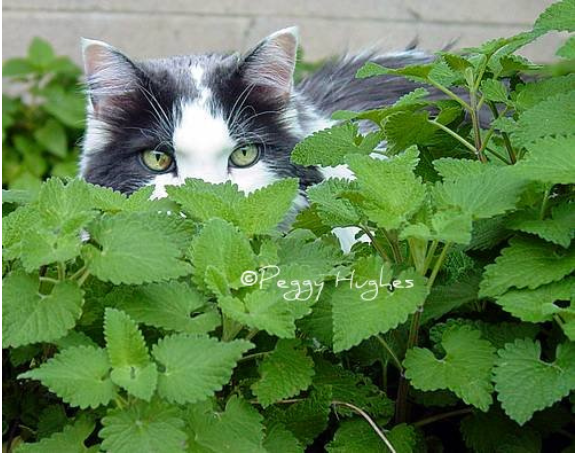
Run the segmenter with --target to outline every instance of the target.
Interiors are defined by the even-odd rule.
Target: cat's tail
[[[355,79],[356,72],[367,62],[374,62],[389,68],[397,68],[409,65],[429,63],[435,58],[431,55],[411,47],[404,51],[395,53],[383,54],[375,50],[371,50],[355,55],[348,55],[342,58],[327,62],[316,72],[301,82],[296,89],[321,112],[328,116],[338,110],[353,110],[357,111],[377,108],[392,104],[400,97],[421,86],[398,76],[388,75],[362,79]]]

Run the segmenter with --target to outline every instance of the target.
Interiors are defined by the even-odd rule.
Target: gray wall
[[[83,36],[107,41],[134,57],[139,58],[208,51],[247,49],[270,32],[295,24],[300,26],[302,45],[309,60],[377,44],[386,49],[400,50],[417,37],[423,49],[434,51],[456,39],[459,47],[474,45],[491,38],[510,35],[527,29],[539,14],[552,0],[275,0],[162,0],[3,0],[3,58],[23,55],[32,36],[40,36],[49,40],[60,54],[70,55],[76,62],[80,60],[79,38]],[[550,60],[561,41],[560,36],[549,36],[525,49],[524,54],[538,61]]]

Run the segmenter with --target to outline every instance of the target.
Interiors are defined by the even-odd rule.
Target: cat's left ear
[[[245,56],[239,67],[240,73],[245,82],[254,86],[253,94],[285,102],[289,100],[293,85],[293,76],[295,67],[298,44],[298,27],[291,27],[279,31],[267,37]]]

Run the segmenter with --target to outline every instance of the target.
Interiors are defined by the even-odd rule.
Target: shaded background
[[[80,62],[79,38],[83,36],[107,41],[136,58],[153,57],[209,51],[246,50],[270,32],[295,24],[300,26],[302,46],[307,60],[314,60],[331,55],[376,44],[387,50],[401,50],[417,37],[423,49],[435,51],[456,39],[458,47],[477,45],[488,39],[511,35],[528,28],[553,0],[273,0],[162,0],[3,0],[3,58],[24,55],[31,38],[38,35],[52,43],[57,53],[70,56],[75,62]],[[562,40],[552,34],[520,52],[536,61],[549,61]]]

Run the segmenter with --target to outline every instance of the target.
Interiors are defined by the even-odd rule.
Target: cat
[[[295,202],[296,210],[306,206],[305,189],[329,177],[354,177],[345,166],[323,168],[298,166],[290,161],[290,154],[296,144],[310,134],[335,124],[330,118],[335,110],[361,110],[375,108],[392,103],[418,86],[399,77],[354,78],[356,71],[368,61],[374,61],[390,68],[432,61],[430,56],[411,47],[402,52],[383,55],[373,51],[347,56],[329,62],[296,86],[293,81],[298,43],[298,29],[294,27],[278,31],[267,37],[247,53],[189,55],[136,62],[105,42],[83,39],[83,54],[88,96],[88,117],[80,164],[81,177],[91,183],[109,187],[128,194],[146,185],[155,185],[153,197],[166,196],[165,185],[181,185],[186,178],[198,178],[212,183],[233,182],[244,192],[249,193],[282,178],[295,177],[300,180],[300,193]]]

